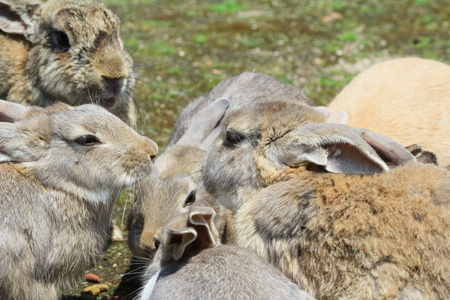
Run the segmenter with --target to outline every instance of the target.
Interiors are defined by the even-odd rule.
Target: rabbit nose
[[[102,76],[104,82],[106,87],[107,91],[111,93],[115,96],[116,96],[121,93],[124,86],[125,80],[125,78],[123,77],[113,78],[115,77]]]
[[[156,156],[158,152],[158,145],[152,140],[146,137],[143,138],[146,140],[146,143],[148,146],[146,150],[151,160],[153,160]]]
[[[150,252],[156,250],[157,248],[155,244],[153,234],[149,232],[142,232],[139,242],[139,248],[140,248],[146,252]]]

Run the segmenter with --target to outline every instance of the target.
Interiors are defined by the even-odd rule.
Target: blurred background
[[[158,142],[161,152],[168,141],[176,118],[186,104],[197,97],[207,93],[220,81],[247,71],[263,72],[300,88],[318,105],[326,105],[357,74],[377,62],[396,57],[413,56],[433,59],[450,64],[450,2],[446,0],[275,0],[268,1],[232,0],[219,1],[171,0],[106,0],[107,5],[122,19],[121,28],[123,41],[134,60],[137,81],[133,97],[139,106],[137,130]],[[111,294],[125,272],[129,257],[126,242],[115,241],[97,268],[90,271],[99,275],[110,287],[110,291],[101,295]],[[122,196],[114,214],[115,223],[121,227],[126,238],[125,224],[132,197]],[[74,291],[75,295],[89,283],[82,282]]]

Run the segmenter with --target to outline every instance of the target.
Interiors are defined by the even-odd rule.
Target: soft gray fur
[[[188,300],[201,299],[217,300],[222,299],[287,299],[314,299],[309,295],[302,291],[292,282],[278,270],[256,254],[240,247],[228,245],[220,245],[219,236],[214,224],[214,210],[210,207],[191,206],[188,210],[174,215],[170,218],[162,235],[161,245],[156,254],[144,277],[148,280],[140,297],[141,300],[158,299]]]
[[[250,300],[283,299],[287,300],[294,299],[315,299],[301,290],[277,269],[256,254],[241,247],[230,245],[222,245],[217,247],[206,249],[196,256],[172,263],[166,266],[160,274],[151,299],[196,300],[200,299],[219,300],[225,300],[246,299]]]
[[[175,143],[181,138],[188,127],[199,111],[216,100],[224,98],[229,100],[231,105],[230,110],[237,109],[248,104],[277,101],[300,102],[309,105],[313,105],[313,102],[298,88],[280,81],[266,74],[262,73],[245,72],[239,75],[222,81],[206,95],[196,99],[187,106],[180,115],[177,120],[172,138],[169,144]]]
[[[157,154],[157,146],[153,141],[138,134],[118,118],[99,106],[89,104],[73,107],[60,103],[46,108],[30,107],[0,100],[0,220],[0,300],[18,299],[57,300],[62,288],[66,288],[82,276],[87,269],[93,266],[108,244],[110,218],[114,201],[121,189],[132,184],[148,175],[151,170],[151,159]]]

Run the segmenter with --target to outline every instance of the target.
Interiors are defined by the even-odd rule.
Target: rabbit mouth
[[[100,102],[101,106],[105,107],[106,108],[112,108],[117,102],[117,101],[116,97],[112,96],[114,97],[106,98],[102,99]]]

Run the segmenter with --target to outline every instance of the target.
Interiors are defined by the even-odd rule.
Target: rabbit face
[[[284,166],[271,157],[273,152],[282,147],[279,139],[300,125],[315,122],[325,122],[326,116],[318,109],[299,104],[283,102],[272,102],[259,104],[233,111],[225,121],[221,136],[216,140],[214,145],[207,153],[203,163],[203,177],[206,190],[217,197],[220,203],[229,208],[234,210],[242,205],[242,194],[246,187],[260,187],[269,185],[270,177],[265,177],[266,173],[272,173],[272,176],[278,175],[284,170]]]
[[[128,221],[128,232],[129,230],[128,243],[133,254],[137,257],[151,259],[154,255],[160,243],[163,234],[162,229],[171,216],[177,213],[187,213],[188,207],[196,202],[197,194],[196,185],[192,179],[185,174],[175,175],[169,178],[164,179],[160,179],[158,173],[155,169],[151,176],[138,186],[136,199],[140,199],[134,203]],[[150,181],[149,185],[144,183]]]
[[[76,1],[72,0],[60,1],[51,0],[41,5],[34,17],[40,20],[36,22],[34,37],[35,46],[31,48],[29,56],[38,59],[28,61],[27,68],[34,85],[39,91],[40,97],[36,100],[45,106],[45,99],[57,99],[71,105],[79,105],[89,101],[100,105],[117,114],[114,110],[118,104],[131,101],[130,97],[134,84],[134,78],[132,72],[132,61],[130,56],[123,48],[123,44],[120,37],[119,18],[110,11],[99,1]]]
[[[40,108],[31,108],[26,116],[21,120],[15,123],[1,123],[2,128],[0,147],[0,161],[7,161],[17,162],[21,165],[39,181],[46,186],[71,193],[80,198],[96,203],[106,201],[111,194],[125,187],[150,174],[152,159],[157,154],[157,145],[149,139],[138,134],[115,116],[107,112],[99,106],[88,104],[72,108],[64,104],[57,104],[46,109]]]

